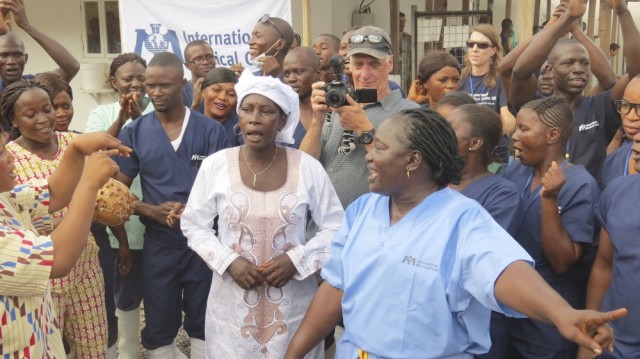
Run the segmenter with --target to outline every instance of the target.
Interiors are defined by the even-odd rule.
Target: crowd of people
[[[0,356],[10,358],[138,358],[140,343],[151,358],[184,358],[175,341],[181,326],[189,336],[190,358],[398,358],[567,359],[640,357],[640,291],[634,286],[640,267],[638,204],[640,160],[640,57],[640,33],[624,0],[607,0],[621,29],[627,73],[617,77],[607,56],[583,31],[584,0],[562,0],[545,26],[528,39],[516,39],[512,22],[502,22],[502,34],[490,24],[479,24],[470,30],[464,64],[445,51],[428,52],[418,63],[416,79],[398,84],[388,78],[396,65],[406,74],[412,48],[393,54],[389,34],[376,26],[365,26],[317,36],[312,47],[303,47],[289,22],[266,14],[257,20],[248,44],[252,60],[245,66],[217,67],[212,46],[198,39],[184,47],[184,63],[172,52],[157,53],[148,62],[135,53],[122,53],[112,60],[108,79],[119,100],[92,109],[83,133],[69,130],[74,115],[71,82],[80,64],[64,47],[29,23],[22,0],[1,0],[0,9],[41,46],[60,68],[25,75],[27,56],[21,37],[5,28],[0,36],[0,114],[2,141],[0,152]],[[131,218],[119,226],[106,226],[91,219],[98,190],[111,178],[126,184],[138,198]],[[141,330],[140,313],[143,302],[145,323]]]

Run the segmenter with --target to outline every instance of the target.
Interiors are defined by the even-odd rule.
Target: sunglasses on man
[[[352,35],[349,39],[349,43],[358,44],[363,43],[365,40],[372,44],[376,44],[384,42],[391,46],[391,45],[385,37],[381,35],[371,34],[373,35],[362,35],[358,34],[356,35]]]
[[[283,34],[280,30],[276,25],[276,24],[271,21],[271,18],[269,14],[265,14],[259,19],[259,23],[264,24],[269,24],[275,28],[278,33],[279,33],[281,38],[285,38]]]

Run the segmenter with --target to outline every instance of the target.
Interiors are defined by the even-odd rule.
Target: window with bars
[[[83,50],[85,57],[114,57],[121,53],[121,42],[120,25],[118,1],[100,0],[83,0],[82,4],[83,30]]]

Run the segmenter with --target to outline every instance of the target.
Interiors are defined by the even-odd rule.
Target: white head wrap
[[[245,70],[240,77],[238,82],[235,86],[238,99],[237,104],[237,111],[239,114],[241,105],[245,97],[250,94],[259,94],[269,99],[278,105],[282,111],[286,114],[287,118],[285,126],[277,135],[276,142],[284,144],[292,144],[295,142],[293,135],[298,124],[300,115],[299,100],[298,94],[289,86],[283,83],[278,79],[268,76],[255,76],[249,71]]]

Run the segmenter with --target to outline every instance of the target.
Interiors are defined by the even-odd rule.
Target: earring
[[[410,171],[407,169],[406,174],[408,179],[409,177],[410,179]]]
[[[242,134],[242,132],[239,126],[239,124],[235,124],[233,127],[233,133],[237,136],[241,136]]]

